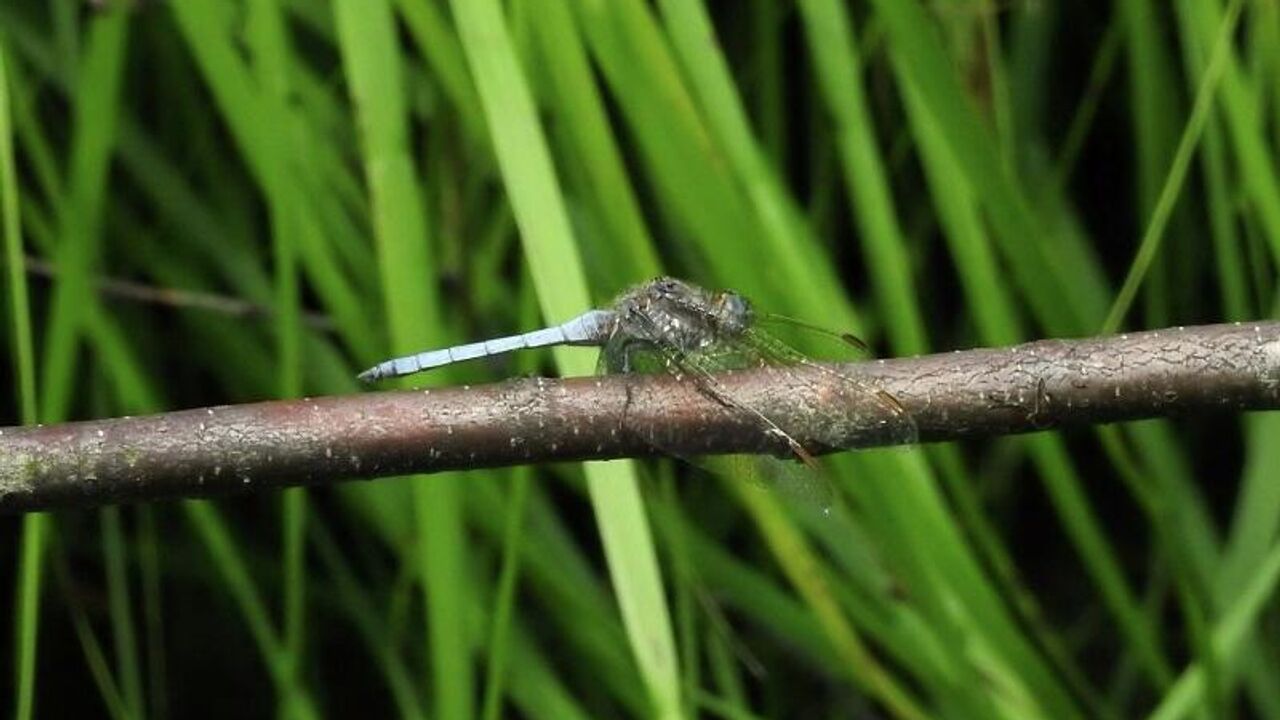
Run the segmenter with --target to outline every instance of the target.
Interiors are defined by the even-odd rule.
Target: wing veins
[[[914,441],[917,431],[914,420],[904,405],[893,395],[887,391],[813,360],[765,332],[752,328],[747,328],[744,332],[752,341],[763,361],[771,365],[800,365],[839,379],[842,382],[855,388],[863,395],[873,400],[907,426],[910,437],[905,439],[909,442]]]
[[[703,384],[696,384],[702,392],[726,407],[733,408],[753,416],[765,426],[766,431],[784,440],[793,454],[802,462],[816,469],[818,467],[816,459],[799,442],[765,414],[758,410],[734,399],[717,379],[712,371],[698,362],[696,357],[663,341],[657,324],[652,318],[641,312],[637,312],[636,316],[648,324],[655,331],[652,344],[665,359],[664,367],[679,378],[677,368],[701,380]]]

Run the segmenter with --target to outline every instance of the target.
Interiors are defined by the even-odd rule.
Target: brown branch
[[[649,456],[657,445],[679,455],[755,452],[784,453],[785,447],[759,431],[751,419],[666,376],[554,379],[528,378],[475,387],[387,392],[205,408],[141,417],[78,422],[46,427],[0,429],[0,510],[28,510],[219,494],[392,475],[555,461]],[[921,441],[929,442],[1037,431],[1059,426],[1207,412],[1280,409],[1280,322],[1192,327],[1072,341],[1046,340],[1003,349],[984,349],[840,366],[840,372],[857,376],[897,397],[915,419]],[[767,369],[730,373],[718,378],[728,392],[765,411],[815,453],[885,444],[888,439],[864,401],[841,393],[834,372],[801,366],[793,375]],[[843,418],[832,441],[832,417]]]
[[[173,308],[199,310],[234,318],[253,319],[271,319],[275,311],[268,306],[258,305],[239,298],[205,292],[153,286],[110,277],[92,278],[93,287],[104,297]],[[24,259],[25,270],[34,277],[54,279],[60,276],[56,265],[36,257],[29,256]],[[303,311],[299,317],[305,325],[319,332],[334,332],[334,324],[330,318],[320,313]]]

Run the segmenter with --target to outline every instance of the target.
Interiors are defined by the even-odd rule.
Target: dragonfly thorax
[[[686,353],[704,349],[724,338],[740,335],[750,326],[752,319],[751,305],[743,296],[732,292],[711,292],[672,278],[660,278],[625,293],[616,303],[619,325],[616,332],[631,340],[646,344],[661,345]]]

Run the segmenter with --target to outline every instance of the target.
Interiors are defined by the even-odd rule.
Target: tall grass
[[[0,5],[0,200],[4,237],[3,425],[278,397],[355,392],[354,371],[388,355],[560,321],[662,271],[744,291],[762,307],[860,334],[884,353],[905,354],[1143,327],[1265,317],[1275,313],[1280,243],[1280,9],[1270,0],[1122,0],[1107,10],[1076,3],[889,0],[711,3],[694,0],[173,0],[82,4],[13,0]],[[753,485],[667,464],[616,463],[477,471],[224,500],[37,515],[7,521],[13,626],[4,692],[18,718],[82,712],[132,718],[241,713],[248,697],[260,714],[530,717],[855,716],[993,718],[1280,716],[1274,588],[1280,575],[1280,419],[1262,415],[1169,421],[835,457],[827,465],[847,512],[823,519]],[[405,385],[478,383],[522,373],[590,374],[592,351],[560,348],[416,377]],[[176,303],[140,305],[100,291],[100,278],[230,295],[268,310],[247,320]],[[51,281],[23,273],[25,253],[56,265]]]

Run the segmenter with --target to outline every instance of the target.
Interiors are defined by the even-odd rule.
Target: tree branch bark
[[[20,511],[182,497],[209,496],[360,478],[542,462],[651,456],[657,447],[681,455],[763,452],[785,454],[787,447],[760,431],[749,416],[729,409],[670,376],[631,376],[562,379],[524,378],[484,386],[385,392],[228,406],[38,427],[0,427],[0,510]],[[1280,321],[1179,328],[1081,340],[1045,340],[1002,349],[983,349],[838,366],[840,371],[893,394],[913,416],[922,443],[1046,430],[1054,427],[1196,413],[1280,409]],[[801,366],[787,375],[766,369],[729,373],[717,378],[728,391],[766,412],[815,453],[882,445],[890,440],[863,400],[840,393],[835,373]],[[831,417],[843,418],[833,439]]]

